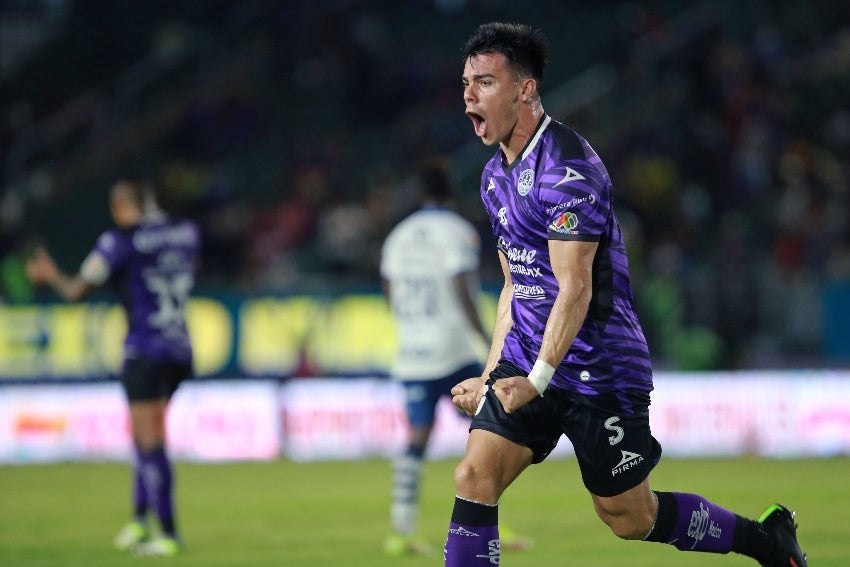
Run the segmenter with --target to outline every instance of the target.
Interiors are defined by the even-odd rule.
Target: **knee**
[[[478,485],[477,481],[480,474],[476,467],[466,460],[462,460],[455,468],[454,475],[455,488],[460,492],[464,492]]]
[[[133,435],[133,440],[136,446],[141,450],[146,452],[163,447],[165,443],[165,439],[164,432],[157,428],[134,428]]]
[[[476,466],[472,463],[464,459],[456,467],[454,473],[454,480],[456,491],[458,496],[478,502],[492,504],[497,502],[500,496],[500,492],[497,488],[495,478],[484,470]]]

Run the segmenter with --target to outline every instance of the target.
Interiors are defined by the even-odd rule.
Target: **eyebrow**
[[[496,78],[495,74],[489,73],[484,73],[480,74],[475,74],[470,77],[463,76],[461,80],[479,80],[483,78]]]

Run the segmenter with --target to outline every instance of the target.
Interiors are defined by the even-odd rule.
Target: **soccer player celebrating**
[[[176,528],[172,491],[174,474],[165,449],[165,415],[167,403],[182,381],[192,374],[192,351],[184,316],[186,303],[193,286],[196,262],[199,250],[199,234],[195,225],[188,221],[170,221],[157,207],[151,191],[140,180],[122,179],[113,184],[110,194],[110,210],[117,227],[103,233],[83,263],[77,275],[69,276],[61,272],[45,248],[36,249],[27,264],[28,277],[35,283],[47,284],[59,295],[69,301],[77,301],[104,284],[112,284],[126,312],[129,329],[124,344],[124,363],[120,378],[128,400],[133,442],[136,454],[133,485],[134,519],[119,532],[113,543],[120,549],[133,549],[137,554],[168,556],[177,554],[182,547]],[[162,533],[153,538],[147,522],[149,507],[155,511]]]
[[[797,543],[793,514],[781,505],[771,505],[757,521],[741,517],[696,494],[652,491],[648,474],[661,458],[661,447],[649,430],[649,413],[652,373],[647,345],[633,307],[625,248],[613,207],[613,185],[604,164],[586,140],[545,113],[538,88],[548,59],[546,40],[540,32],[524,25],[492,23],[478,27],[464,45],[463,95],[467,113],[481,142],[500,147],[482,172],[480,193],[496,238],[504,279],[490,353],[482,376],[466,379],[452,389],[454,403],[473,417],[466,452],[455,471],[456,497],[444,553],[446,567],[499,564],[498,502],[502,494],[526,467],[544,460],[564,433],[573,444],[583,480],[600,519],[620,538],[668,543],[683,551],[745,554],[770,567],[806,567],[806,560]]]
[[[451,395],[451,389],[459,380],[483,372],[477,342],[489,343],[490,339],[480,319],[476,304],[480,289],[478,276],[481,240],[472,224],[451,208],[452,186],[445,165],[435,160],[421,169],[419,179],[423,195],[421,206],[394,227],[384,242],[381,260],[382,284],[394,316],[399,344],[392,374],[403,386],[406,398],[406,412],[410,428],[406,453],[393,461],[391,517],[392,534],[384,541],[385,552],[390,555],[430,554],[431,546],[416,534],[419,490],[425,452],[435,420],[435,411],[440,397]],[[509,531],[507,539],[503,526],[503,544],[514,549],[523,549],[531,545],[527,539]]]

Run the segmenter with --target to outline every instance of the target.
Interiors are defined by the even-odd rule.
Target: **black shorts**
[[[192,375],[192,364],[164,362],[143,358],[132,358],[126,360],[120,378],[129,402],[170,399],[181,383]]]
[[[490,431],[514,442],[529,447],[533,453],[533,463],[542,462],[556,446],[563,433],[572,443],[586,488],[593,494],[604,497],[617,495],[641,483],[660,460],[662,450],[660,444],[651,434],[649,423],[650,393],[636,390],[618,394],[583,395],[550,386],[544,394],[511,414],[507,414],[491,389],[487,391],[482,408],[473,419],[470,428]],[[527,374],[511,363],[503,360],[490,375],[489,385],[496,379]]]

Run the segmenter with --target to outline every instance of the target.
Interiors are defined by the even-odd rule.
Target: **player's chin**
[[[499,143],[500,138],[489,130],[486,130],[481,133],[477,134],[480,140],[484,145],[489,146],[493,146]]]

